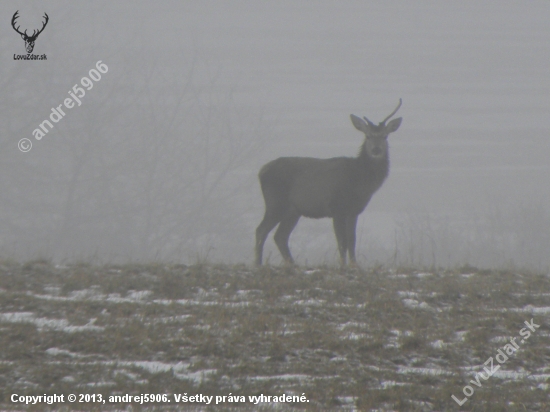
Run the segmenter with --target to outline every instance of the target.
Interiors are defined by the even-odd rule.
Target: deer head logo
[[[25,46],[27,53],[32,53],[34,46],[36,40],[39,34],[43,31],[47,24],[49,20],[48,14],[44,13],[45,20],[41,29],[37,31],[38,30],[33,30],[33,34],[29,36],[26,29],[24,33],[19,30],[20,25],[16,27],[16,21],[18,17],[18,11],[16,11],[12,19],[12,26],[17,33],[19,33],[25,42]]]

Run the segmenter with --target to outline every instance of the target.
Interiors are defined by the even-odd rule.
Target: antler
[[[16,21],[19,16],[18,15],[18,11],[16,11],[12,18],[12,26],[16,32],[23,36],[24,36],[29,39],[34,39],[43,31],[47,24],[49,20],[49,16],[45,12],[44,15],[45,20],[43,23],[43,27],[39,30],[33,30],[33,34],[29,37],[26,29],[24,33],[18,30],[20,26],[15,27]]]
[[[365,116],[363,117],[366,122],[371,126],[375,126],[374,123],[373,123]]]
[[[399,102],[399,104],[398,105],[392,113],[383,120],[380,124],[385,124],[385,122],[391,118],[398,110],[400,107],[402,103],[402,99],[400,97]]]
[[[35,35],[35,31],[37,30],[33,30],[33,35],[30,37],[35,38],[43,31],[47,24],[49,20],[47,13],[44,13],[45,21],[44,23],[43,21],[43,26]]]
[[[18,17],[18,12],[17,10],[13,16],[12,21],[12,26],[16,32],[20,34],[21,35],[26,35],[26,30],[24,34],[18,30],[20,26],[16,27],[15,28],[16,20],[19,16]]]

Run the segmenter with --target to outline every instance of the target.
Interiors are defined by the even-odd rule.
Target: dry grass
[[[378,268],[369,271],[316,268],[263,267],[199,265],[158,265],[95,266],[82,264],[58,268],[44,260],[20,264],[0,261],[0,406],[14,410],[19,406],[10,402],[10,394],[97,393],[108,395],[149,393],[223,395],[307,395],[308,403],[280,404],[237,404],[239,410],[271,410],[458,411],[549,411],[550,367],[550,278],[544,275],[464,269],[423,273],[413,270],[389,271]],[[478,368],[533,318],[540,326],[498,372],[483,383],[461,408],[450,397],[465,398],[461,390],[473,377]],[[99,405],[77,404],[78,410],[126,410],[127,404]],[[173,410],[173,402],[144,408],[134,404],[132,410]],[[196,407],[203,410],[229,409],[228,404]],[[45,410],[43,404],[27,410]],[[56,411],[69,406],[56,405]]]

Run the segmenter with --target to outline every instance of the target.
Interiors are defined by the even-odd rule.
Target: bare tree
[[[209,66],[200,55],[185,55],[185,65],[174,66],[158,64],[162,59],[156,55],[149,63],[131,67],[147,50],[138,47],[125,49],[118,60],[108,60],[109,71],[84,99],[82,107],[72,110],[40,141],[33,141],[33,150],[25,155],[17,150],[17,139],[28,136],[52,106],[57,104],[72,83],[66,79],[78,79],[89,66],[81,64],[60,76],[51,72],[52,80],[43,86],[31,88],[25,82],[43,83],[31,75],[21,76],[22,71],[32,72],[32,65],[2,69],[1,91],[19,104],[17,112],[12,109],[10,99],[3,99],[0,103],[11,116],[4,116],[7,132],[0,139],[2,166],[12,171],[0,175],[4,196],[0,218],[0,248],[14,257],[27,259],[36,255],[51,257],[57,261],[96,258],[102,261],[155,260],[187,261],[210,252],[209,258],[237,261],[249,248],[234,239],[246,238],[250,230],[245,224],[253,204],[254,163],[270,134],[269,116],[262,116],[262,108],[246,106],[239,98],[239,84],[226,85],[222,69],[208,71]]]

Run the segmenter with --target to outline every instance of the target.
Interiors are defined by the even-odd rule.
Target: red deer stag
[[[274,236],[275,242],[284,260],[289,263],[294,263],[288,245],[289,237],[301,216],[316,218],[329,217],[333,219],[333,225],[342,265],[346,265],[346,256],[348,252],[351,263],[355,264],[356,225],[358,216],[364,210],[374,193],[379,189],[389,173],[388,135],[399,128],[403,118],[392,119],[386,126],[387,121],[397,112],[402,102],[400,98],[397,108],[377,126],[366,118],[362,119],[352,114],[351,120],[356,129],[364,133],[365,138],[357,157],[339,157],[324,159],[301,157],[282,157],[265,164],[258,173],[266,208],[264,218],[256,230],[255,263],[261,266],[264,243],[269,233],[275,226],[279,225]]]

